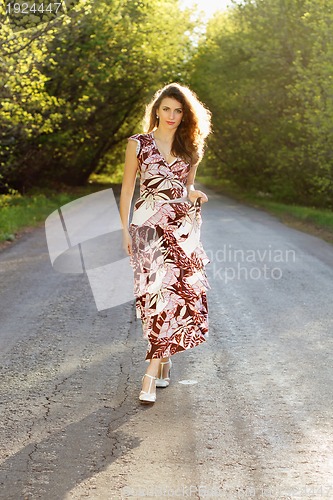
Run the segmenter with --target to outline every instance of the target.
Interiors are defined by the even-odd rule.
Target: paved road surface
[[[212,288],[208,294],[210,317],[210,339],[203,345],[174,357],[171,385],[166,389],[158,389],[157,402],[151,407],[140,406],[137,399],[146,365],[144,361],[146,342],[142,337],[140,321],[135,318],[134,301],[112,309],[97,311],[86,275],[62,274],[55,272],[50,263],[43,226],[0,253],[1,449],[0,499],[91,499],[152,498],[233,499],[244,498],[333,498],[332,379],[333,289],[333,247],[317,238],[284,226],[274,217],[206,190],[210,201],[203,206],[202,242],[212,262],[206,267]],[[197,384],[178,383],[190,380]]]

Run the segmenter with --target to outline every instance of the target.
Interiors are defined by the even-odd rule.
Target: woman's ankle
[[[166,358],[162,358],[158,374],[158,378],[163,379],[165,379],[169,377],[169,374],[171,366],[171,362],[170,357]]]
[[[158,374],[160,370],[160,367],[161,359],[152,359],[151,358],[150,363],[147,368],[145,373],[150,375],[153,376],[158,377]]]

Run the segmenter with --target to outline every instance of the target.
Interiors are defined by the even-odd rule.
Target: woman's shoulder
[[[134,140],[137,142],[136,155],[139,156],[139,155],[143,148],[144,148],[150,144],[151,144],[152,138],[151,134],[149,133],[136,133],[138,134],[134,134],[129,137],[128,136],[128,140]]]

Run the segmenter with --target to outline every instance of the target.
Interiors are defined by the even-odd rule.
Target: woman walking
[[[172,83],[157,91],[153,99],[146,109],[145,122],[146,133],[133,135],[128,140],[120,201],[120,215],[123,227],[123,245],[129,257],[134,273],[134,293],[136,297],[136,316],[142,320],[143,335],[148,341],[146,356],[149,365],[142,379],[142,389],[138,399],[143,403],[154,403],[156,399],[156,387],[168,387],[170,379],[171,356],[177,353],[196,346],[205,341],[208,335],[208,311],[206,291],[210,288],[204,267],[209,261],[199,239],[201,222],[201,203],[209,200],[202,191],[194,189],[194,181],[197,167],[203,155],[205,139],[210,132],[210,113],[190,89],[177,83]],[[132,220],[129,225],[129,214],[138,172],[140,176],[140,196],[135,202]]]

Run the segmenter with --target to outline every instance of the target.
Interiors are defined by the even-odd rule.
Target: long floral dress
[[[208,336],[208,309],[206,291],[210,288],[204,266],[210,261],[200,241],[201,209],[199,205],[191,203],[187,198],[186,181],[191,165],[178,157],[169,165],[159,151],[152,132],[147,134],[135,134],[129,138],[137,141],[137,155],[139,163],[140,185],[140,195],[134,205],[133,215],[129,228],[132,241],[132,251],[130,262],[134,272],[134,294],[136,298],[136,317],[141,318],[144,338],[148,341],[146,359],[166,357],[196,346],[205,341]]]

